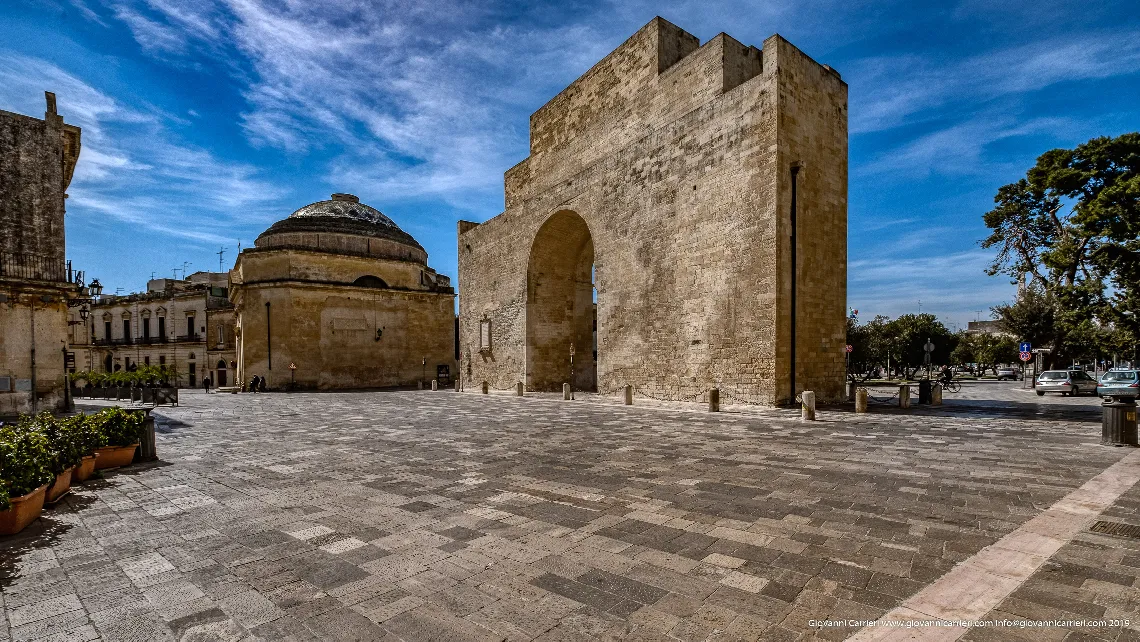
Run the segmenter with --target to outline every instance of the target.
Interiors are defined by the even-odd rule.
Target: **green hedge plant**
[[[48,437],[38,429],[34,421],[21,421],[17,423],[0,426],[0,510],[7,510],[10,506],[10,498],[22,496],[51,481],[55,475],[50,471],[55,457],[49,445]]]
[[[68,468],[77,465],[80,461],[83,455],[77,442],[72,420],[55,418],[51,413],[45,411],[34,417],[25,416],[21,418],[21,424],[25,425],[27,429],[40,432],[47,438],[48,448],[52,460],[49,467],[52,474],[58,475]]]
[[[95,414],[90,416],[89,421],[94,422],[103,437],[106,446],[127,446],[140,443],[145,417],[144,413],[126,411],[121,408],[114,407],[102,410]]]

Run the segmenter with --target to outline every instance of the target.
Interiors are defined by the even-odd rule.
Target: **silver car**
[[[1104,397],[1136,399],[1140,394],[1140,371],[1134,370],[1111,370],[1103,375],[1099,384],[1096,389],[1098,396]]]
[[[1049,370],[1043,372],[1038,376],[1035,388],[1037,395],[1042,396],[1047,392],[1058,392],[1064,395],[1071,395],[1076,396],[1083,392],[1095,392],[1097,385],[1097,381],[1082,370]]]

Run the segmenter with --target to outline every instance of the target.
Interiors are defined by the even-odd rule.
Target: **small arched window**
[[[358,287],[381,288],[386,288],[389,286],[383,280],[378,277],[371,275],[366,275],[360,277],[353,282],[353,285]]]

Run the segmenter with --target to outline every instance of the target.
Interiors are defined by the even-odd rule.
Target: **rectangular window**
[[[480,337],[479,350],[491,350],[491,320],[482,320],[480,323]]]
[[[130,319],[123,319],[123,338],[125,341],[129,341],[131,337],[130,323]]]
[[[188,373],[189,385],[191,388],[196,387],[196,363],[192,362],[188,364]]]
[[[144,364],[149,366],[150,364],[150,356],[145,356],[144,359]]]
[[[186,333],[188,337],[192,337],[196,335],[195,328],[195,317],[191,316],[187,316],[187,331]]]
[[[142,334],[144,339],[149,339],[151,335],[150,328],[151,330],[150,321],[152,321],[148,318],[144,318],[142,321]]]
[[[106,321],[104,325],[104,341],[110,342],[112,338],[112,325],[110,321]]]
[[[166,358],[164,355],[160,355],[159,358],[159,364],[161,365],[165,365],[166,363]]]
[[[165,317],[158,317],[158,335],[162,341],[166,339]]]

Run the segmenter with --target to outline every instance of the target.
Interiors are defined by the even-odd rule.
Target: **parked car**
[[[1041,373],[1037,378],[1036,389],[1038,396],[1042,396],[1047,392],[1059,392],[1064,396],[1071,395],[1076,396],[1083,392],[1096,392],[1097,381],[1082,370],[1049,370]]]
[[[1097,395],[1103,397],[1136,399],[1140,394],[1140,370],[1111,370],[1103,375],[1096,389]]]
[[[1018,381],[1021,377],[1018,369],[1011,367],[1002,367],[997,369],[997,380],[1000,381],[1007,379]]]

